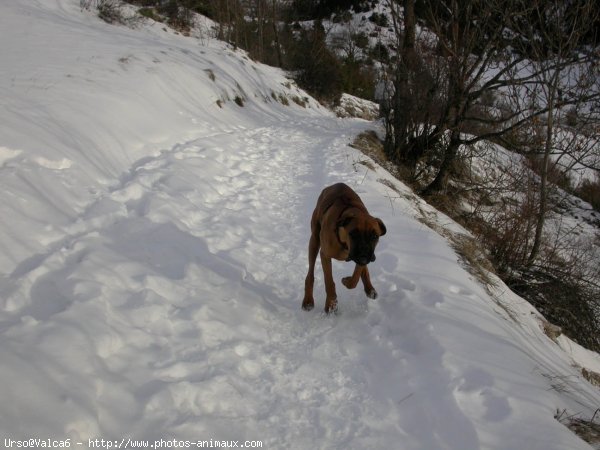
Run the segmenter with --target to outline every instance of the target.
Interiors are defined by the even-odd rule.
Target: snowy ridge
[[[63,231],[55,227],[67,226],[102,193],[114,187],[115,177],[127,177],[127,172],[145,159],[173,146],[206,135],[228,132],[233,124],[246,123],[254,115],[278,116],[283,109],[300,108],[292,100],[289,108],[279,105],[275,98],[285,97],[303,99],[305,95],[277,70],[253,63],[241,52],[235,52],[216,40],[203,45],[196,41],[164,31],[162,25],[155,24],[136,30],[112,26],[100,21],[90,12],[82,13],[76,0],[49,1],[11,2],[3,7],[2,27],[3,39],[0,84],[4,104],[0,116],[2,123],[2,148],[0,154],[3,174],[0,186],[3,192],[21,197],[20,205],[0,203],[2,215],[11,217],[8,236],[0,238],[0,244],[9,251],[0,256],[0,270],[7,271],[26,253],[44,251],[35,241],[21,242],[18,236],[23,224],[38,221],[36,235],[43,235],[42,247],[59,238]],[[318,104],[311,99],[308,103],[309,114],[321,115]],[[237,96],[245,105],[242,109],[234,101]]]
[[[9,106],[0,110],[1,231],[0,326],[0,435],[16,439],[40,437],[86,442],[90,439],[262,440],[265,448],[436,449],[588,449],[588,445],[552,417],[560,408],[590,416],[600,403],[600,391],[583,380],[573,358],[597,371],[599,357],[582,349],[568,353],[544,335],[538,313],[498,282],[489,292],[461,267],[449,243],[417,219],[421,214],[460,233],[461,229],[420,201],[380,167],[360,164],[366,157],[347,145],[371,123],[338,119],[311,103],[309,108],[274,101],[271,92],[305,96],[290,86],[279,71],[250,62],[217,42],[204,44],[149,27],[136,30],[107,26],[78,8],[77,1],[34,2],[24,0],[0,4],[0,59],[0,89]],[[322,273],[317,269],[314,312],[301,311],[310,215],[321,188],[337,181],[349,183],[361,196],[371,212],[384,220],[389,233],[381,239],[371,274],[381,298],[368,301],[361,290],[347,291],[338,281],[353,270],[348,264],[334,264],[341,314],[325,317]],[[50,52],[57,39],[71,51]],[[243,91],[244,108],[230,100]],[[26,79],[35,56],[36,77]]]

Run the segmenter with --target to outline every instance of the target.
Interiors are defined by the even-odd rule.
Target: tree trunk
[[[264,62],[264,7],[263,0],[256,0],[256,10],[257,32],[257,57],[258,61]]]
[[[416,0],[403,0],[404,20],[402,24],[397,1],[389,0],[388,5],[391,10],[395,35],[400,51],[400,57],[393,74],[393,83],[394,91],[391,101],[389,114],[385,117],[391,119],[389,128],[386,125],[386,140],[390,155],[396,164],[402,164],[408,138],[408,125],[411,118],[407,100],[410,94],[409,79],[409,74],[413,69],[415,39],[416,25],[414,6]]]
[[[400,60],[396,71],[394,115],[395,119],[394,127],[396,152],[398,156],[398,163],[406,164],[406,153],[408,149],[408,143],[411,137],[409,134],[411,117],[410,84],[409,74],[415,72],[415,48],[416,32],[415,7],[415,0],[403,0],[404,14],[404,23],[400,56]]]
[[[403,43],[403,53],[405,54],[414,52],[415,45],[416,31],[415,8],[415,0],[404,0],[404,25],[405,31]]]
[[[444,190],[446,187],[451,168],[453,163],[457,157],[461,142],[460,137],[460,132],[454,129],[451,133],[450,142],[444,153],[444,157],[437,174],[433,181],[422,191],[422,195],[426,196]]]
[[[548,113],[546,127],[546,134],[543,159],[540,176],[540,200],[537,215],[535,234],[531,252],[526,265],[530,267],[538,256],[541,248],[542,236],[547,211],[548,195],[548,176],[553,140],[554,112],[554,105],[560,71],[556,70],[552,77],[549,87],[548,104]]]
[[[277,59],[277,67],[283,67],[283,62],[280,42],[279,37],[278,18],[276,0],[273,0],[272,5],[272,17],[271,17],[274,36],[274,41]]]

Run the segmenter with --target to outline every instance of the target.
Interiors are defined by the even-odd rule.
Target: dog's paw
[[[351,281],[352,281],[352,277],[350,276],[346,277],[343,277],[341,281],[344,286],[349,289],[352,289],[356,286],[352,286]]]
[[[306,311],[309,311],[313,309],[314,307],[314,300],[307,300],[305,299],[302,304],[302,309]]]
[[[329,308],[326,307],[325,310],[324,310],[327,315],[334,314],[332,315],[337,315],[338,313],[338,309],[337,304]]]
[[[373,299],[377,299],[378,295],[377,291],[373,288],[372,289],[366,290],[365,291],[366,294],[368,298]]]
[[[333,298],[335,299],[330,300],[326,300],[325,308],[324,310],[326,314],[330,314],[332,313],[336,314],[338,309],[337,299]]]

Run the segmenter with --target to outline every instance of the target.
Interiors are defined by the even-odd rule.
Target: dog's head
[[[374,251],[380,236],[386,235],[386,228],[382,220],[368,215],[351,215],[353,216],[342,217],[338,223],[338,235],[342,244],[348,248],[349,254],[347,261],[353,261],[359,265],[365,265],[376,260]]]

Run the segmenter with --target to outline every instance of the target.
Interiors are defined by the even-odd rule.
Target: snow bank
[[[253,115],[276,117],[285,109],[273,97],[305,97],[280,71],[254,63],[241,52],[235,52],[216,40],[206,43],[176,35],[157,23],[134,30],[110,25],[100,21],[90,12],[81,13],[78,1],[72,0],[12,2],[3,6],[0,79],[3,102],[0,118],[2,137],[0,156],[3,171],[0,188],[5,194],[0,204],[0,214],[11,218],[6,235],[0,236],[0,245],[6,250],[0,257],[0,271],[7,271],[29,253],[43,252],[46,245],[57,240],[82,211],[108,190],[115,188],[115,180],[128,176],[127,172],[148,157],[157,156],[164,150],[202,136],[227,132],[245,124],[254,125]],[[24,228],[35,225],[35,239],[21,239],[19,235]],[[306,106],[318,116],[319,105],[311,99]],[[242,109],[234,101],[237,97],[244,103]],[[291,100],[291,108],[299,107]]]

